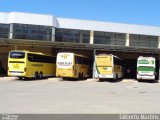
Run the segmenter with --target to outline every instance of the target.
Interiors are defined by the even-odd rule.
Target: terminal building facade
[[[158,48],[160,47],[159,43],[160,39],[160,27],[157,27],[140,25],[124,24],[120,23],[102,22],[85,20],[71,19],[55,17],[51,15],[44,15],[38,14],[24,13],[14,12],[6,13],[0,12],[0,38],[16,39],[39,40],[49,41],[62,42],[78,43],[95,44],[100,44],[124,46],[149,47],[147,48]]]
[[[86,20],[72,19],[56,17],[51,15],[35,14],[30,13],[12,12],[7,13],[3,12],[0,12],[0,41],[4,39],[10,40],[10,41],[14,40],[27,41],[25,40],[32,41],[43,41],[54,43],[58,42],[59,43],[63,42],[67,44],[70,43],[90,45],[94,45],[103,46],[105,45],[110,46],[118,46],[127,48],[134,47],[137,49],[140,48],[151,49],[149,50],[155,49],[159,51],[160,47],[160,27],[129,24],[120,23],[104,22],[94,21],[90,20]],[[3,46],[0,46],[0,55]],[[159,59],[159,53],[158,55],[158,61]]]

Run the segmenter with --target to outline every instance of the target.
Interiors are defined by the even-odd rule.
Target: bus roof
[[[34,52],[26,50],[12,50],[9,52],[23,52],[35,54],[43,55],[55,57],[55,56],[43,53],[39,52]]]
[[[95,56],[112,56],[118,59],[123,60],[117,56],[116,56],[112,54],[108,54],[102,53],[104,54],[99,54]]]
[[[155,59],[155,57],[149,57],[139,56],[138,59]]]
[[[107,54],[103,53],[105,54],[98,54],[95,56],[113,56],[113,54]]]
[[[79,54],[71,52],[60,52],[57,54],[62,53],[74,54],[76,56],[82,57],[90,59],[90,58],[84,55]]]

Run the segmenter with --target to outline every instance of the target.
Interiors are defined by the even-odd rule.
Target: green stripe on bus
[[[96,70],[98,73],[99,75],[100,73],[98,69],[97,64],[96,65]]]
[[[138,66],[137,71],[155,71],[155,68],[153,67],[148,67],[144,66],[146,67],[139,67]]]

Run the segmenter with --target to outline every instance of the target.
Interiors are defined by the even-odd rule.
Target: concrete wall
[[[0,45],[0,59],[2,62],[2,68],[3,66],[5,73],[7,71],[8,67],[8,55],[9,51],[14,49],[14,46],[4,45]]]

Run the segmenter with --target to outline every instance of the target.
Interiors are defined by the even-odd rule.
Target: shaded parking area
[[[127,52],[126,50],[126,52],[114,51],[104,51],[96,50],[95,54],[112,54],[116,56],[117,56],[123,60],[123,74],[124,72],[123,77],[125,79],[136,79],[137,75],[137,60],[139,56],[148,57],[154,57],[156,60],[156,80],[160,79],[159,78],[159,54],[147,53],[144,52],[140,53]]]
[[[14,49],[21,50],[23,49],[35,52],[40,52],[54,55],[56,56],[58,52],[72,52],[84,55],[84,56],[88,56],[91,60],[90,69],[90,77],[93,77],[93,67],[94,55],[101,53],[112,54],[117,56],[122,59],[123,59],[124,67],[124,79],[136,79],[136,75],[137,71],[136,69],[137,63],[137,58],[140,56],[144,56],[149,57],[151,56],[156,58],[156,79],[159,79],[159,53],[160,53],[158,49],[153,49],[155,48],[150,49],[146,48],[142,48],[118,46],[112,46],[90,45],[82,44],[60,43],[56,42],[58,43],[45,42],[39,41],[33,42],[35,41],[22,41],[25,43],[22,45],[21,46],[20,41],[14,40],[12,40],[13,43],[8,44],[10,45],[1,45],[0,47],[2,48],[0,52],[0,75],[4,74],[6,75],[7,74],[8,66],[8,52],[11,50],[16,50]],[[33,44],[37,43],[36,44],[36,45]]]

